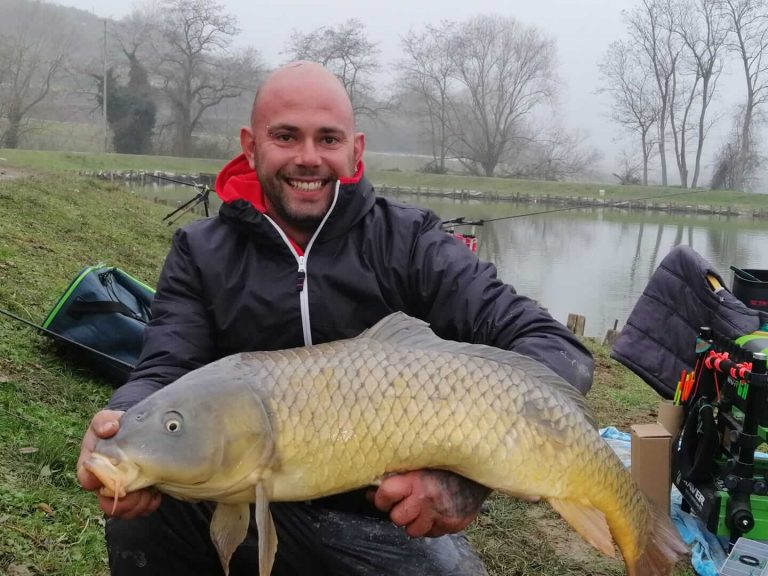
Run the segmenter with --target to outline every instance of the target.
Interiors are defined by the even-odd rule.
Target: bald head
[[[319,64],[308,62],[295,62],[276,70],[264,81],[255,98],[250,126],[241,128],[241,147],[250,167],[255,170],[265,199],[266,213],[295,241],[304,246],[327,213],[335,196],[336,184],[340,179],[352,177],[361,164],[365,146],[364,134],[354,132],[354,116],[350,100],[343,86],[335,76]]]
[[[345,123],[350,131],[354,131],[354,113],[350,99],[342,83],[333,73],[318,63],[307,61],[296,61],[285,65],[270,73],[258,89],[255,96],[251,115],[251,126],[257,126],[264,113],[265,108],[269,108],[273,102],[281,102],[289,105],[302,106],[309,104],[334,108],[340,121]]]

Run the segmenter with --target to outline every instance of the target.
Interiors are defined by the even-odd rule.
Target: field
[[[91,416],[107,401],[111,390],[103,381],[74,362],[48,340],[19,324],[0,316],[0,574],[81,576],[106,574],[102,516],[92,496],[79,489],[74,472],[80,439]],[[92,155],[52,154],[45,157],[19,151],[6,175],[24,173],[23,177],[0,179],[0,307],[39,324],[73,277],[85,265],[101,262],[118,265],[149,284],[155,284],[173,230],[160,222],[168,209],[128,194],[122,188],[59,170],[90,169],[100,162],[105,169],[128,169],[135,159],[138,168],[142,159]],[[470,530],[470,536],[494,576],[573,575],[617,576],[624,573],[622,563],[596,554],[544,504],[527,504],[495,496],[489,509]],[[647,385],[608,357],[607,348],[588,340],[597,360],[596,384],[588,399],[601,425],[615,425],[626,430],[629,422],[654,421],[657,396]],[[159,169],[184,170],[198,161],[158,160]],[[0,153],[11,164],[9,150]],[[679,575],[693,573],[682,568]]]

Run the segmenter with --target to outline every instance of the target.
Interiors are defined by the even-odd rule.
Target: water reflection
[[[540,213],[548,208],[540,204],[523,204],[427,197],[423,196],[398,196],[397,200],[431,208],[445,219],[459,217],[475,220],[508,217],[475,228],[479,256],[496,264],[501,279],[514,285],[517,290],[537,300],[559,320],[565,322],[570,312],[586,316],[586,335],[600,337],[618,321],[619,327],[623,324],[651,275],[672,247],[683,243],[691,246],[713,265],[730,287],[733,277],[728,267],[768,269],[768,227],[764,221],[733,217],[675,214],[592,208]],[[189,187],[155,187],[148,190],[133,190],[174,207],[193,198],[196,191]],[[211,194],[212,209],[217,210],[219,200]]]

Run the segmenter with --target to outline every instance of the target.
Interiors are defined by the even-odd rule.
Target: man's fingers
[[[81,449],[77,464],[77,468],[76,472],[78,481],[85,490],[89,491],[93,491],[102,486],[101,482],[95,476],[85,469],[84,463],[91,455],[99,439],[112,437],[119,428],[119,419],[122,415],[124,411],[102,410],[93,417],[85,434],[81,443]]]
[[[417,500],[409,497],[402,500],[390,509],[390,519],[396,526],[407,526],[414,522],[422,512],[422,508]]]
[[[377,508],[385,512],[389,512],[393,506],[411,494],[412,490],[412,482],[405,476],[397,475],[386,478],[382,481],[374,496],[374,503]]]
[[[433,515],[427,512],[424,512],[413,521],[406,526],[406,533],[410,536],[415,538],[430,535],[430,533],[433,529],[435,522]]]
[[[98,438],[108,438],[114,435],[119,430],[119,418],[123,413],[122,411],[106,410],[102,410],[95,415],[91,423],[91,427],[94,431]]]
[[[101,481],[84,467],[81,461],[79,461],[77,467],[77,480],[85,491],[93,491],[101,487],[102,485]]]
[[[160,494],[151,490],[140,490],[129,494],[124,497],[118,499],[116,504],[113,497],[104,496],[99,494],[98,499],[100,507],[105,514],[109,516],[119,517],[125,519],[131,519],[148,514],[157,509],[160,503]]]

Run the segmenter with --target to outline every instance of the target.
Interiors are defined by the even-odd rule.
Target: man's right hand
[[[99,479],[85,468],[84,463],[91,455],[99,439],[113,437],[119,429],[119,420],[124,411],[102,410],[94,416],[87,430],[81,443],[81,450],[77,466],[77,478],[82,487],[88,491],[96,491],[100,508],[106,515],[129,519],[146,515],[157,509],[160,504],[161,498],[159,493],[150,489],[143,489],[128,494],[124,497],[118,499],[116,505],[114,498],[101,495],[98,491],[103,486]]]

